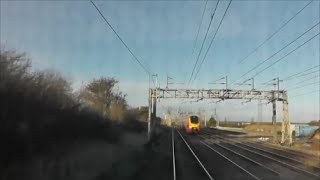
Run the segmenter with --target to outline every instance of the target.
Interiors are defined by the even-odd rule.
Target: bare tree
[[[123,119],[127,105],[125,98],[127,96],[115,88],[118,81],[113,78],[108,78],[102,77],[98,79],[95,79],[85,86],[85,88],[81,90],[80,94],[80,98],[86,103],[88,104],[96,110],[102,113],[105,117],[110,118],[114,120],[119,120]]]
[[[25,53],[17,53],[16,51],[12,50],[7,50],[3,48],[1,48],[0,57],[0,91],[5,91],[5,90],[9,91],[13,89],[17,89],[19,85],[20,86],[25,85],[26,81],[29,77],[28,70],[29,72],[30,66],[30,60],[26,55]]]

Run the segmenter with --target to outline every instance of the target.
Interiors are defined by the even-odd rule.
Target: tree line
[[[34,71],[31,67],[31,60],[26,53],[22,53],[12,50],[1,48],[0,55],[0,162],[0,171],[9,173],[11,169],[15,170],[21,163],[32,159],[32,157],[46,154],[65,148],[65,145],[92,139],[113,142],[118,142],[123,132],[134,132],[136,133],[145,132],[147,126],[137,120],[146,121],[147,117],[147,107],[133,108],[127,104],[126,95],[117,88],[118,81],[112,77],[102,77],[94,79],[85,85],[78,91],[73,91],[71,82],[55,71]],[[6,179],[7,174],[1,172],[0,179]]]

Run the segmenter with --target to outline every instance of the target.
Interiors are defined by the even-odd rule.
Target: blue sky
[[[92,79],[102,76],[114,77],[120,81],[119,88],[128,94],[128,101],[131,106],[147,105],[148,77],[117,38],[111,30],[103,21],[89,1],[1,1],[1,16],[0,29],[1,45],[10,48],[25,52],[33,59],[33,69],[52,69],[61,73],[74,83],[75,89]],[[106,17],[131,49],[141,60],[151,72],[158,74],[161,86],[165,86],[167,74],[177,82],[186,82],[189,78],[198,53],[216,1],[209,1],[207,6],[194,53],[192,52],[205,1],[97,1],[96,3]],[[312,3],[260,49],[241,64],[237,63],[305,5],[310,1],[246,1],[234,0],[231,5],[198,76],[192,87],[197,88],[219,88],[219,85],[207,84],[227,74],[231,82],[237,80],[240,76],[284,46],[319,21],[319,10],[320,2],[316,0]],[[278,76],[282,78],[311,67],[319,65],[319,35],[307,44],[258,76],[255,81],[257,89],[269,89],[274,87],[266,87],[259,84]],[[200,107],[205,107],[210,115],[212,108],[217,108],[222,117],[245,120],[257,117],[257,103],[242,105],[240,101],[231,101],[210,105],[206,102],[191,105],[187,103],[183,104],[176,101],[161,101],[159,108],[159,113],[168,106],[196,109]],[[306,121],[312,119],[319,119],[319,92],[311,95],[297,97],[290,99],[290,116],[293,121]],[[319,25],[304,36],[277,55],[264,65],[256,70],[261,69],[278,59],[320,31]],[[229,1],[221,1],[207,39],[211,39]],[[319,89],[319,83],[303,88],[290,91],[288,96],[292,96]],[[264,119],[269,120],[271,117],[270,104],[264,108]],[[304,79],[302,78],[281,83],[282,87],[292,85]],[[317,78],[307,82],[319,82],[319,73],[304,77],[306,79],[317,74]],[[256,71],[254,71],[239,81],[250,78]],[[177,85],[171,87],[184,87],[187,85]],[[248,88],[242,87],[232,86],[232,88]],[[209,40],[204,47],[206,51]]]

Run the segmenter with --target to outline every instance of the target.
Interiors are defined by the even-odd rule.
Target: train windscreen
[[[196,123],[200,122],[199,121],[197,116],[192,116],[190,117],[191,123],[197,124]]]

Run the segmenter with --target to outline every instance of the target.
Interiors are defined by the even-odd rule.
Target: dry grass
[[[263,123],[259,124],[251,124],[244,127],[244,130],[250,132],[260,132],[264,134],[265,133],[272,133],[273,131],[273,125],[270,123]],[[281,131],[281,125],[279,122],[276,126],[276,130],[277,132]]]

